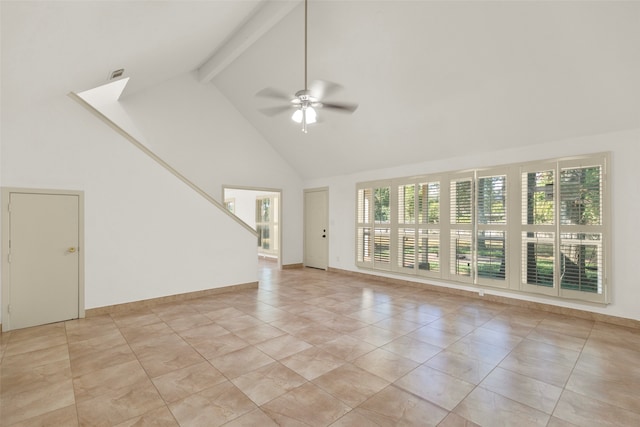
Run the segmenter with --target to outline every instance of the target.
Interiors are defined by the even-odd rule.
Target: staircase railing
[[[212,197],[206,192],[170,165],[133,136],[116,123],[74,92],[70,92],[68,96],[77,102],[87,110],[93,114],[147,155],[164,168],[175,176],[193,190],[227,215],[255,236],[258,236],[257,231],[232,213],[219,202]]]

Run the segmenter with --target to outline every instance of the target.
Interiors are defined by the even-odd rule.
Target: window
[[[522,194],[522,289],[556,296],[600,302],[606,302],[603,245],[605,230],[603,219],[603,199],[605,156],[584,159],[559,161],[542,165],[528,165],[521,170]]]
[[[473,175],[465,175],[465,176],[452,178],[449,183],[450,195],[450,277],[454,277],[456,281],[469,282],[473,280],[472,238],[473,228],[472,220],[473,210]]]
[[[438,179],[432,177],[432,180],[417,183],[418,207],[417,225],[418,251],[418,274],[436,277],[440,276],[440,207],[440,183]]]
[[[278,195],[269,195],[256,198],[256,207],[255,211],[256,225],[256,229],[258,233],[258,253],[266,255],[277,255],[279,248],[278,235],[279,237],[278,220],[279,216],[278,209]]]
[[[585,164],[581,162],[560,163],[559,174],[560,193],[558,210],[559,216],[559,234],[560,240],[559,279],[561,296],[578,297],[585,294],[590,295],[590,299],[598,300],[598,295],[604,294],[603,271],[603,239],[604,231],[602,218],[603,164]]]
[[[387,270],[391,270],[391,187],[383,185],[378,186],[372,185],[358,189],[357,214],[357,261],[358,265]]]
[[[357,262],[361,265],[372,265],[372,240],[371,213],[370,209],[372,197],[372,188],[367,188],[358,190],[357,233]]]
[[[508,256],[507,244],[509,235],[507,230],[508,224],[507,175],[508,169],[498,171],[496,170],[477,172],[477,188],[476,251],[477,283],[500,287],[506,287]]]
[[[417,235],[416,220],[417,207],[416,202],[416,184],[412,183],[410,184],[402,184],[397,186],[398,237],[397,244],[399,255],[397,258],[397,269],[413,271],[416,267],[416,239]]]
[[[556,173],[554,163],[539,165],[534,165],[523,167],[521,172],[522,240],[522,272],[521,283],[524,290],[552,295],[556,293],[555,284],[556,235],[557,235],[555,215],[555,179]]]
[[[595,155],[442,174],[357,184],[356,264],[361,267],[387,270],[483,287],[493,287],[603,303],[607,302],[608,236],[606,169],[609,161],[609,154]]]
[[[440,270],[439,251],[440,245],[439,241],[440,229],[439,223],[440,213],[439,201],[440,185],[438,181],[427,181],[409,182],[395,181],[394,189],[397,189],[397,239],[398,253],[395,270],[411,273],[437,277]]]
[[[378,268],[389,269],[391,265],[391,223],[390,200],[390,186],[373,188],[374,225],[374,253],[373,262],[374,266]]]

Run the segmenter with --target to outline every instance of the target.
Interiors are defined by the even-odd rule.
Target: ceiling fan
[[[304,89],[298,91],[292,96],[273,88],[266,88],[258,92],[256,96],[281,100],[285,100],[289,104],[273,107],[260,109],[261,112],[268,116],[272,116],[293,109],[295,110],[292,116],[292,120],[302,124],[302,131],[307,134],[307,125],[312,124],[317,122],[317,109],[328,109],[340,112],[349,113],[353,113],[357,108],[358,104],[326,102],[323,99],[341,89],[342,85],[322,80],[314,80],[308,86],[307,81],[307,30],[308,0],[304,0]]]

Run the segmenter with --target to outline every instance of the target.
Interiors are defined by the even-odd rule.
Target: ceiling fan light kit
[[[335,83],[325,81],[317,80],[311,82],[310,89],[307,83],[307,30],[308,0],[304,0],[304,89],[296,92],[293,97],[288,96],[280,91],[270,88],[264,89],[256,94],[258,96],[288,101],[290,105],[278,106],[260,110],[265,114],[269,116],[287,111],[291,108],[295,109],[291,119],[295,122],[302,125],[302,132],[308,133],[307,125],[317,123],[317,109],[329,109],[345,113],[353,113],[357,108],[358,104],[336,103],[330,103],[322,102],[322,98],[342,88],[341,86]]]

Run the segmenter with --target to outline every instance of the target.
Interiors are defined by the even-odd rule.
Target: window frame
[[[582,291],[579,291],[563,288],[561,279],[558,280],[559,296],[568,299],[577,299],[586,300],[592,302],[608,302],[608,296],[609,292],[607,284],[608,280],[609,264],[611,258],[608,253],[610,234],[609,229],[610,225],[609,214],[611,208],[609,200],[610,191],[607,185],[607,166],[609,162],[608,156],[604,156],[602,159],[588,158],[567,159],[558,163],[558,176],[559,178],[562,170],[570,169],[585,168],[597,166],[601,167],[600,178],[600,224],[596,225],[588,225],[562,224],[560,220],[560,209],[557,205],[558,231],[558,249],[562,248],[562,235],[568,232],[590,234],[601,234],[600,245],[599,243],[601,256],[600,267],[598,271],[599,281],[598,285],[602,292],[593,294]],[[558,268],[558,275],[562,271]]]
[[[512,256],[510,239],[512,231],[510,229],[514,219],[512,198],[510,192],[512,185],[513,176],[512,169],[505,167],[482,169],[475,172],[475,183],[476,191],[474,192],[475,220],[474,229],[475,263],[475,284],[498,288],[509,288],[509,283],[511,275],[510,261]],[[504,223],[481,224],[479,219],[480,213],[479,205],[480,195],[479,183],[481,179],[504,176],[504,190],[505,206]],[[479,259],[479,234],[481,231],[490,232],[499,232],[503,233],[504,270],[504,279],[500,280],[480,276]]]
[[[519,277],[520,285],[520,289],[526,292],[551,296],[558,296],[558,265],[557,260],[558,256],[557,252],[558,242],[557,230],[558,216],[556,201],[558,197],[556,193],[557,185],[557,161],[546,161],[542,162],[534,162],[523,165],[519,168],[520,172],[518,181],[522,190],[524,187],[523,177],[525,173],[549,172],[553,173],[552,189],[553,207],[553,223],[549,224],[525,224],[522,216],[518,220],[519,227],[518,240],[518,248],[520,248],[520,272]],[[553,244],[553,263],[552,286],[536,285],[523,280],[527,264],[523,259],[525,257],[523,247],[523,233],[550,234],[551,238],[546,239],[542,238],[540,244]],[[524,191],[521,191],[520,199],[521,203],[519,212],[523,215],[525,210]],[[531,235],[531,240],[535,237]],[[532,241],[529,243],[538,243]]]
[[[431,278],[481,289],[491,288],[523,293],[541,295],[566,300],[573,300],[604,304],[609,303],[609,276],[611,261],[610,184],[608,179],[611,153],[600,153],[473,169],[357,183],[356,188],[356,212],[359,206],[358,193],[365,188],[371,189],[371,196],[369,214],[373,215],[373,192],[376,187],[389,187],[390,221],[384,228],[389,228],[389,265],[382,265],[373,261],[364,262],[358,258],[358,231],[368,227],[371,231],[371,246],[375,233],[375,221],[370,217],[368,222],[358,222],[358,211],[356,214],[356,267],[378,270],[419,277],[426,279]],[[560,224],[560,178],[562,169],[600,167],[600,225]],[[581,290],[563,288],[560,278],[561,257],[566,257],[561,250],[563,241],[578,248],[582,239],[563,240],[562,236],[570,232],[577,236],[593,234],[600,237],[584,245],[594,257],[600,293]],[[553,224],[526,224],[528,186],[525,174],[540,171],[553,171],[552,191],[548,186],[537,190],[553,199]],[[525,248],[527,233],[540,233],[541,244],[553,244],[553,269],[552,286],[527,283],[526,272],[530,261]],[[505,222],[498,223],[480,224],[478,204],[481,195],[478,186],[481,179],[496,176],[504,176]],[[479,235],[483,231],[504,233],[504,279],[479,275]],[[435,223],[421,223],[419,210],[420,184],[439,183],[439,221]],[[456,223],[452,216],[456,201],[451,199],[453,186],[460,180],[471,180],[471,223]],[[452,258],[453,239],[452,234],[458,231],[471,234],[471,247],[470,274],[466,276],[455,274],[452,269],[457,261]],[[420,243],[421,232],[433,231],[439,234],[437,257],[439,265],[438,272],[420,268],[421,258]],[[400,223],[399,202],[403,200],[399,192],[403,186],[413,186],[413,221]],[[402,258],[400,238],[405,230],[414,236],[413,265],[409,262],[401,265]],[[544,239],[544,233],[552,238]]]
[[[448,197],[447,203],[445,207],[446,221],[447,226],[445,231],[447,238],[447,265],[446,276],[450,280],[461,283],[472,284],[475,282],[475,252],[474,248],[475,218],[476,211],[475,202],[475,174],[473,170],[447,174],[446,178],[447,182],[446,192]],[[469,182],[469,201],[470,205],[469,210],[469,222],[458,222],[457,215],[458,212],[454,213],[454,209],[458,209],[459,204],[455,203],[453,195],[454,191],[454,185],[461,182]],[[458,235],[467,234],[470,236],[469,246],[470,256],[467,258],[466,254],[458,253],[457,249],[458,245],[456,239],[456,244],[454,244],[454,232]],[[469,271],[468,275],[455,273],[459,270],[460,264],[464,268],[464,263],[468,260],[467,264]]]

